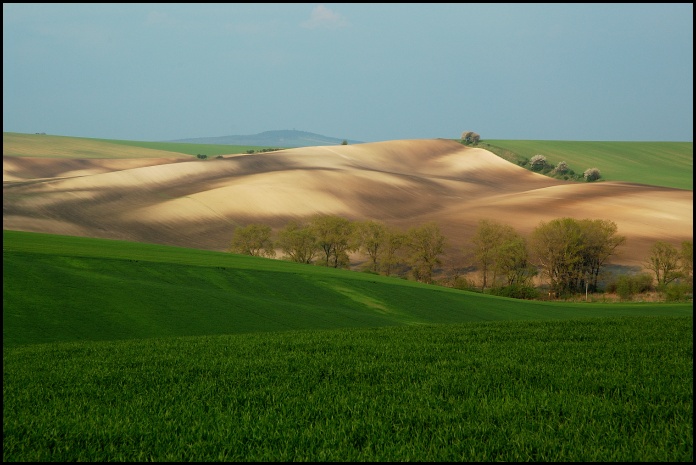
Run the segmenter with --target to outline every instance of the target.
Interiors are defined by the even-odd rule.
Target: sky
[[[408,139],[459,138],[464,131],[476,131],[483,139],[605,141],[693,141],[693,3],[660,4],[502,4],[241,3],[3,4],[3,132],[36,133],[91,138],[149,141],[256,134],[267,131],[295,129],[331,137],[367,142]]]

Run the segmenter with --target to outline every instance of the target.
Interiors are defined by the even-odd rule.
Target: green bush
[[[595,168],[590,168],[585,171],[583,175],[586,181],[588,182],[592,182],[597,180],[601,178],[601,174],[599,169]]]
[[[467,279],[463,277],[458,277],[452,281],[452,288],[463,290],[474,291],[479,292],[480,290],[476,284],[471,280]]]
[[[667,302],[675,302],[687,300],[687,296],[689,295],[690,287],[687,283],[678,283],[674,282],[662,287],[661,290]]]
[[[645,273],[633,275],[622,275],[607,285],[606,292],[615,293],[623,300],[631,300],[635,294],[640,294],[653,290],[653,278],[651,274]]]
[[[490,289],[490,294],[497,296],[521,299],[532,300],[539,297],[539,291],[533,287],[530,286],[514,285],[507,286],[495,287]]]

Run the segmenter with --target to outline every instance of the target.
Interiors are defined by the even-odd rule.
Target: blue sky
[[[294,129],[340,138],[370,142],[404,139],[458,138],[465,129],[478,132],[483,139],[653,141],[693,141],[693,4],[314,4],[169,4],[3,4],[3,131],[145,141],[254,134],[271,130]]]

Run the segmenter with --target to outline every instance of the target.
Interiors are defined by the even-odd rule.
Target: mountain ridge
[[[170,140],[166,142],[226,145],[261,146],[265,147],[294,148],[315,146],[342,145],[345,140],[348,144],[360,144],[364,142],[360,141],[331,137],[309,132],[296,130],[276,130],[266,131],[253,135],[234,135]]]

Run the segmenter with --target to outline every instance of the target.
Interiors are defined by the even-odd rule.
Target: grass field
[[[9,231],[3,231],[3,347],[40,343],[129,339],[178,336],[229,334],[307,329],[364,328],[421,324],[435,324],[501,320],[564,319],[583,317],[654,315],[684,316],[692,313],[692,304],[565,304],[507,299],[371,274],[226,253],[121,241]]]
[[[486,140],[481,142],[480,147],[487,148],[485,144],[512,152],[523,158],[529,159],[537,154],[545,155],[548,162],[555,165],[562,161],[566,161],[571,169],[580,174],[589,168],[599,168],[603,180],[612,181],[625,181],[659,186],[693,190],[693,142],[631,142],[545,141]]]
[[[296,331],[275,333],[33,345],[3,350],[3,460],[8,461],[597,461],[693,461],[693,317],[645,317],[598,318],[558,321],[514,321],[354,329]]]

